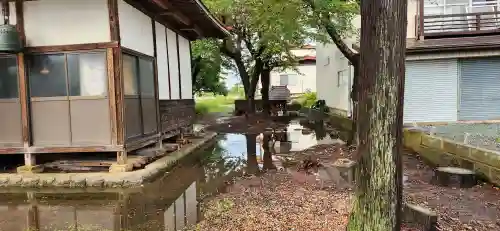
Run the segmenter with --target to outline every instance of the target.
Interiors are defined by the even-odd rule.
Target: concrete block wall
[[[404,129],[404,146],[418,153],[427,160],[437,166],[449,166],[460,167],[470,169],[475,171],[485,179],[496,185],[500,185],[500,152],[494,151],[472,146],[462,143],[426,134],[420,131],[409,129]]]
[[[404,128],[404,147],[417,153],[433,166],[451,166],[469,169],[476,171],[481,177],[495,185],[500,186],[500,152],[481,148],[439,137],[430,135],[418,129],[410,128]],[[352,129],[352,121],[348,118],[337,115],[332,113],[330,117],[329,123],[333,126],[341,130],[341,138]]]

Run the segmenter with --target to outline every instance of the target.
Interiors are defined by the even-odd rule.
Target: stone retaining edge
[[[149,164],[143,169],[130,172],[112,173],[107,172],[91,173],[51,173],[29,174],[8,173],[0,174],[0,191],[5,191],[2,189],[9,189],[8,191],[25,188],[45,189],[58,188],[74,189],[91,188],[102,188],[104,189],[111,188],[115,189],[120,188],[127,188],[140,186],[144,183],[154,179],[176,164],[180,160],[184,157],[202,148],[207,146],[215,141],[217,133],[207,133],[201,138],[195,138],[191,144],[186,145],[177,151],[171,153]]]
[[[435,166],[452,166],[470,169],[475,171],[485,179],[495,185],[500,186],[500,152],[495,151],[469,145],[440,137],[432,136],[418,129],[410,128],[404,128],[404,147],[415,152]],[[333,125],[345,131],[351,131],[352,127],[352,121],[347,117],[340,115],[331,113],[329,122]]]
[[[423,133],[423,132],[405,128],[404,131],[404,143],[405,147],[419,154],[424,158],[437,166],[451,166],[464,168],[473,170],[481,176],[481,177],[495,185],[500,185],[500,152],[495,151],[469,145],[444,138],[438,137]]]

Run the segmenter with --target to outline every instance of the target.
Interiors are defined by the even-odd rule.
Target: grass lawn
[[[218,96],[210,95],[205,95],[198,97],[196,97],[195,101],[197,106],[195,106],[197,114],[218,113],[225,113],[230,112],[234,110],[234,101],[237,99],[243,98],[243,96],[231,94],[227,96],[217,95]]]

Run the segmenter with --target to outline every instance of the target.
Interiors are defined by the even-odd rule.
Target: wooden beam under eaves
[[[162,0],[150,0],[150,1],[164,9],[169,9],[168,5],[167,5],[166,1]]]
[[[191,31],[195,32],[198,36],[203,36],[202,30],[198,27],[196,26],[192,26],[194,27],[186,28],[181,29],[181,31],[185,31],[187,32]]]
[[[185,25],[189,25],[191,24],[191,20],[186,16],[179,12],[170,11],[166,11],[158,14],[160,16],[169,16],[174,18],[181,23]]]

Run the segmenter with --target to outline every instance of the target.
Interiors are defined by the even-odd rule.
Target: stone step
[[[428,208],[423,206],[407,203],[403,203],[403,222],[406,224],[410,224],[413,226],[417,226],[420,230],[425,231],[437,231],[437,226],[438,216],[435,212]]]
[[[474,171],[467,169],[455,167],[439,167],[434,171],[434,175],[432,180],[434,184],[446,187],[465,188],[469,188],[475,186],[477,183],[477,177]]]

